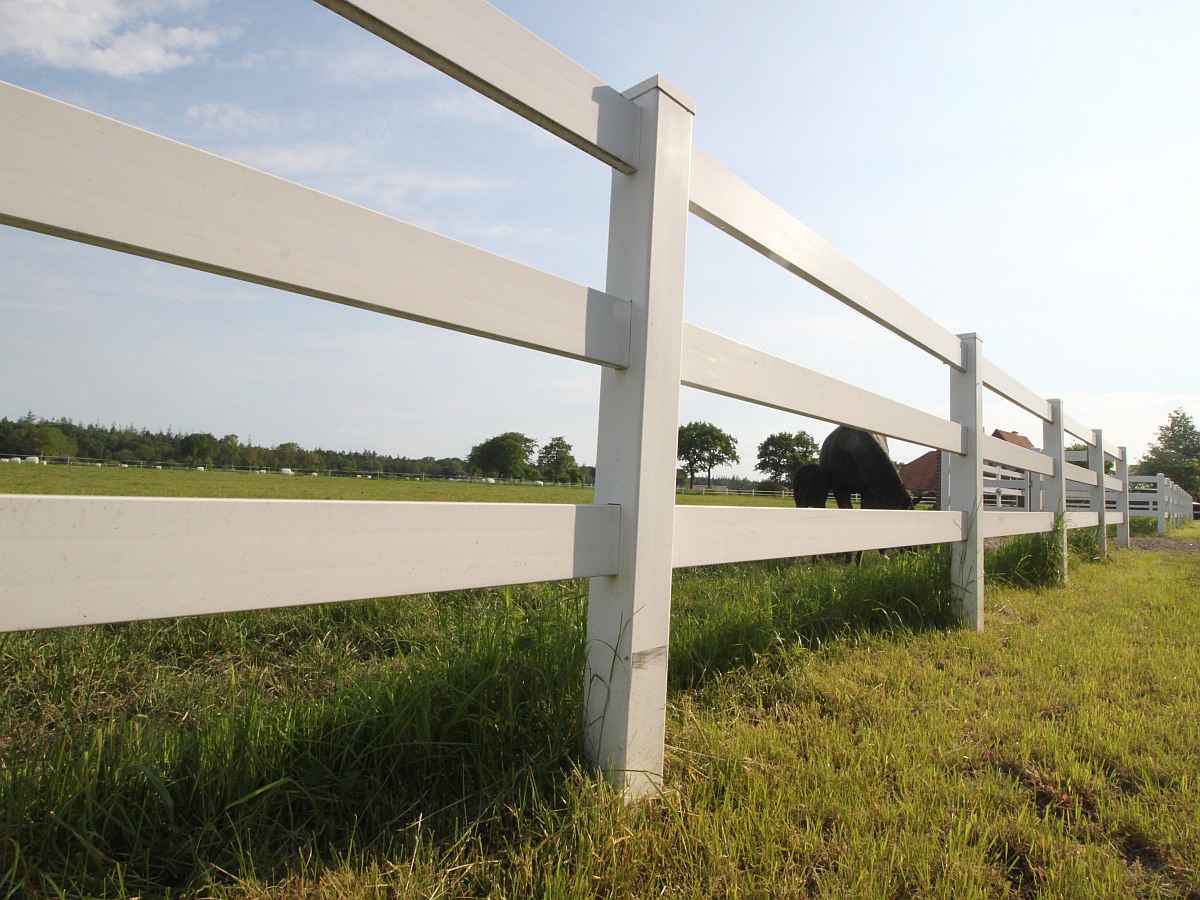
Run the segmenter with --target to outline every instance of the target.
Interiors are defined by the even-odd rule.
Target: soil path
[[[1189,553],[1193,554],[1200,553],[1200,542],[1171,539],[1170,537],[1152,536],[1150,537],[1133,537],[1130,542],[1132,549],[1174,553]]]

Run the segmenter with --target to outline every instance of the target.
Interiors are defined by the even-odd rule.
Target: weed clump
[[[985,568],[989,580],[1021,589],[1036,589],[1057,586],[1063,582],[1063,535],[1061,521],[1052,532],[1044,533],[1034,533],[1015,536],[997,546],[986,549]]]
[[[670,653],[670,684],[680,688],[694,688],[711,675],[750,662],[773,647],[797,643],[813,646],[845,634],[945,627],[954,621],[949,577],[950,549],[946,545],[898,553],[892,558],[869,554],[858,567],[819,558],[810,558],[687,569],[675,573],[674,612]]]

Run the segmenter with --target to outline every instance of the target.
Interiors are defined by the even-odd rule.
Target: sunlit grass
[[[532,483],[490,484],[436,480],[334,476],[289,476],[248,472],[209,471],[75,466],[46,466],[8,463],[0,466],[0,493],[23,493],[134,496],[449,502],[487,502],[592,504],[594,493],[591,487]],[[713,494],[676,494],[680,504],[795,506],[790,497]]]
[[[579,753],[586,583],[574,582],[0,636],[0,897],[569,897],[902,896],[1191,897],[1200,892],[1200,718],[1200,556],[1117,551],[1102,565],[1074,558],[1069,585],[1020,590],[989,579],[983,634],[951,628],[945,552],[867,556],[859,569],[815,559],[684,569],[674,575],[666,786],[661,798],[628,808],[583,763]],[[1172,535],[1195,542],[1200,523],[1190,523]]]

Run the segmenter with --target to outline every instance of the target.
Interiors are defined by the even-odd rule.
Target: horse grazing
[[[831,490],[839,509],[851,509],[851,494],[858,493],[861,499],[861,508],[907,510],[916,508],[889,457],[885,437],[840,425],[823,442],[817,463],[799,467],[794,476],[794,499],[797,507],[824,508]],[[861,551],[855,554],[856,560],[861,561]]]
[[[838,426],[823,442],[817,463],[799,467],[794,480],[794,499],[798,507],[825,507],[828,493],[832,490],[838,508],[851,509],[851,494],[858,493],[861,498],[861,508],[910,510],[914,508],[912,501],[888,455],[886,438],[846,426]]]

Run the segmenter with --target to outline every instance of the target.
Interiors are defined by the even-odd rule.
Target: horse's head
[[[808,464],[798,468],[794,477],[794,499],[797,507],[812,508],[825,508],[829,489],[828,480],[824,472],[818,464]]]

